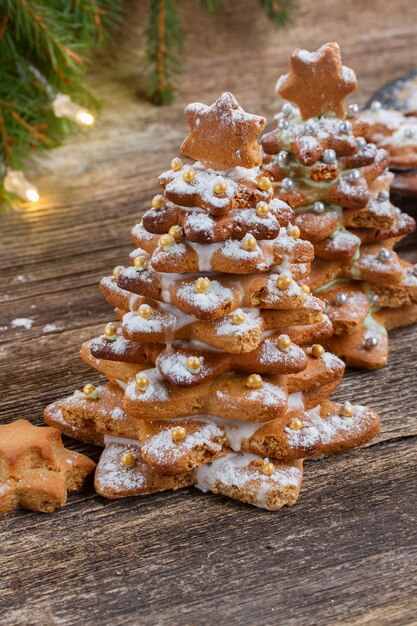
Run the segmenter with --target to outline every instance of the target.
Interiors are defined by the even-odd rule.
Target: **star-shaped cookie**
[[[185,117],[190,128],[189,134],[181,146],[182,153],[199,161],[208,167],[223,171],[236,166],[250,168],[260,165],[263,160],[257,138],[267,122],[263,117],[250,114],[244,111],[231,93],[224,92],[213,105],[207,106],[201,103],[192,103],[185,108]]]
[[[19,507],[44,512],[50,512],[66,503],[67,492],[79,491],[85,480],[95,470],[95,463],[86,456],[65,449],[61,440],[61,433],[54,427],[36,427],[26,420],[20,419],[12,423],[0,426],[0,515]]]
[[[315,52],[310,52],[301,49],[295,50],[291,57],[291,68],[289,73],[279,78],[276,87],[276,91],[281,97],[290,101],[298,107],[303,120],[320,115],[333,114],[341,118],[345,118],[344,98],[358,86],[355,74],[350,68],[342,65],[339,44],[331,42],[324,45]]]

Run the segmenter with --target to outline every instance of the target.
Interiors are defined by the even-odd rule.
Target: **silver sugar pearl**
[[[373,143],[368,143],[367,147],[369,151],[376,152],[377,148],[377,146]]]
[[[323,153],[322,158],[323,162],[327,164],[332,164],[336,162],[336,152],[332,149],[325,149]]]
[[[384,248],[381,248],[379,251],[377,256],[379,261],[384,262],[388,261],[390,257],[390,255],[388,249]]]
[[[282,108],[282,113],[285,117],[289,117],[292,113],[293,115],[294,110],[293,106],[289,103],[285,103]]]
[[[380,202],[384,202],[389,200],[390,196],[389,191],[387,190],[381,190],[378,195],[377,200]]]
[[[381,102],[377,101],[373,101],[371,104],[370,109],[371,107],[371,111],[377,112],[377,111],[381,110],[382,106]]]
[[[378,295],[374,293],[370,293],[369,295],[369,299],[371,304],[376,304],[378,300]]]
[[[320,214],[324,212],[325,210],[325,205],[323,202],[317,201],[313,204],[313,211],[318,214]]]
[[[378,342],[377,338],[373,336],[369,337],[367,337],[365,341],[365,349],[368,350],[369,350],[377,346]]]
[[[361,177],[361,175],[360,170],[356,169],[353,169],[348,173],[347,178],[348,181],[353,183],[354,182],[358,181]]]
[[[288,165],[289,157],[289,156],[288,152],[284,151],[280,151],[278,154],[277,159],[278,164],[280,167],[284,167]]]
[[[410,139],[414,138],[415,134],[415,130],[412,128],[406,128],[404,132],[404,137],[408,139]]]
[[[347,299],[347,295],[344,293],[338,293],[335,299],[335,304],[338,306],[342,306],[346,303]]]
[[[348,117],[352,117],[356,116],[359,112],[360,109],[358,104],[351,104],[348,106],[347,115]]]
[[[346,121],[341,122],[340,126],[339,127],[339,132],[344,133],[350,133],[352,129],[352,125],[351,122],[344,120]]]
[[[284,130],[288,128],[289,124],[288,120],[284,119],[280,119],[278,123],[278,127],[280,130]]]
[[[310,135],[314,134],[317,130],[317,125],[315,122],[311,121],[307,121],[304,126],[304,131],[305,133]]]
[[[367,143],[366,139],[363,137],[357,137],[357,147],[360,149],[362,149],[366,147]]]
[[[292,191],[294,187],[294,184],[291,178],[284,178],[281,182],[281,189],[285,191]]]

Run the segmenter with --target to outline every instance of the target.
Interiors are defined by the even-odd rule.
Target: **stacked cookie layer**
[[[417,116],[413,115],[405,115],[399,111],[382,107],[381,102],[373,101],[369,109],[361,112],[360,118],[368,125],[364,135],[367,140],[374,143],[380,148],[384,148],[388,152],[390,161],[390,168],[394,171],[395,175],[391,185],[391,190],[401,196],[417,197]]]
[[[45,420],[70,435],[105,447],[96,472],[95,487],[100,494],[114,498],[194,485],[204,491],[220,493],[270,510],[295,503],[301,487],[303,458],[338,452],[365,442],[378,432],[379,420],[375,412],[364,407],[336,403],[326,399],[340,382],[345,364],[320,345],[331,337],[332,327],[321,300],[312,295],[306,283],[315,251],[312,244],[300,238],[300,229],[291,223],[294,213],[287,203],[273,196],[272,182],[259,171],[262,157],[257,138],[266,120],[243,111],[231,94],[223,94],[211,108],[197,103],[185,109],[190,131],[181,151],[198,162],[187,166],[177,157],[159,179],[163,192],[153,198],[151,207],[131,232],[135,247],[127,267],[117,266],[112,276],[102,279],[102,294],[117,312],[119,323],[108,323],[102,335],[82,345],[81,358],[105,375],[109,381],[97,387],[90,386],[46,408]]]
[[[303,281],[326,303],[326,309],[334,328],[334,335],[325,341],[325,345],[353,367],[379,368],[386,364],[388,352],[387,330],[417,321],[417,274],[414,267],[398,258],[393,249],[396,243],[415,228],[414,220],[391,204],[389,190],[392,174],[388,172],[389,157],[387,152],[366,141],[367,123],[358,117],[358,106],[352,105],[345,114],[344,97],[357,86],[354,72],[342,65],[338,44],[327,44],[314,53],[299,49],[292,56],[290,74],[279,78],[276,91],[289,102],[276,117],[276,129],[263,137],[264,172],[273,182],[274,196],[287,202],[296,213],[295,224],[300,228],[301,236],[313,243],[315,255],[310,276]]]

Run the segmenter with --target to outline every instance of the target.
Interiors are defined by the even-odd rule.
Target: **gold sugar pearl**
[[[298,431],[296,430],[301,430],[303,426],[303,424],[300,418],[292,418],[288,423],[288,427],[292,430]]]
[[[294,225],[290,225],[287,229],[287,234],[292,238],[295,240],[299,238],[300,236],[300,230],[298,226]]]
[[[151,307],[149,305],[145,304],[141,304],[138,310],[138,315],[144,319],[148,319],[152,316],[153,312]]]
[[[318,358],[322,357],[325,352],[325,351],[324,347],[320,344],[313,344],[311,348],[311,353],[313,357]]]
[[[195,374],[199,373],[201,368],[201,362],[199,358],[197,357],[188,357],[186,360],[186,368],[190,373]]]
[[[183,236],[183,229],[178,225],[174,225],[169,229],[168,234],[177,242],[181,241],[181,240]]]
[[[104,335],[109,338],[114,337],[117,333],[117,328],[115,324],[111,322],[110,322],[106,324],[104,331]]]
[[[214,193],[218,195],[224,194],[225,193],[227,189],[227,185],[226,181],[222,180],[214,184],[213,189]]]
[[[170,166],[173,171],[177,171],[181,170],[183,166],[183,162],[182,161],[179,157],[176,157],[171,160]]]
[[[152,208],[158,210],[162,209],[164,207],[165,203],[164,197],[160,194],[157,194],[152,200]]]
[[[119,279],[121,270],[123,269],[123,266],[116,266],[113,270],[113,277],[117,280]]]
[[[267,462],[262,465],[262,473],[266,475],[266,476],[270,476],[275,472],[275,468],[273,463],[271,462]]]
[[[192,183],[195,179],[196,178],[196,174],[195,172],[192,168],[188,168],[186,169],[185,169],[182,176],[184,181],[188,183]]]
[[[265,201],[261,201],[257,203],[256,208],[256,214],[257,216],[262,218],[266,217],[269,213],[270,209],[268,203],[264,202]]]
[[[261,176],[258,180],[258,188],[263,191],[266,191],[270,189],[272,184],[270,179],[269,178],[265,176]]]
[[[257,242],[255,238],[251,235],[246,235],[244,239],[242,241],[242,245],[245,250],[249,252],[253,252],[257,247]]]
[[[145,257],[141,256],[136,256],[133,260],[133,264],[136,270],[139,271],[143,271],[146,267],[147,261]]]
[[[186,430],[183,426],[178,426],[174,428],[173,429],[171,433],[172,441],[175,443],[181,443],[186,437]]]
[[[172,247],[175,243],[175,239],[169,234],[165,234],[160,237],[158,242],[161,247],[166,248]]]
[[[196,280],[195,285],[195,291],[198,293],[205,293],[209,290],[211,286],[211,282],[209,278],[205,277],[200,277]]]
[[[136,384],[140,391],[145,391],[147,390],[149,386],[149,382],[147,378],[139,373],[137,373],[135,378]]]
[[[232,323],[235,325],[239,325],[245,322],[246,316],[241,312],[239,313],[234,313],[232,317]]]
[[[340,413],[340,416],[345,417],[352,417],[353,413],[353,408],[351,403],[349,402],[345,402],[342,406],[339,413]]]
[[[303,292],[308,295],[311,293],[311,290],[309,286],[305,284],[304,284],[300,286],[300,287]]]
[[[121,460],[122,464],[127,468],[131,468],[135,466],[136,462],[136,458],[134,454],[131,452],[126,452],[122,454]]]
[[[86,397],[86,398],[94,400],[98,399],[99,394],[98,390],[94,385],[90,384],[86,384],[83,388],[83,392]]]
[[[291,285],[292,281],[291,277],[286,275],[280,275],[277,280],[276,282],[277,286],[280,290],[284,290],[288,288]]]
[[[287,352],[289,348],[291,345],[291,340],[289,336],[287,335],[280,335],[278,338],[278,343],[277,341],[278,348],[282,351]]]
[[[252,374],[247,378],[246,385],[246,386],[253,389],[257,389],[261,388],[263,383],[262,378],[259,374]]]

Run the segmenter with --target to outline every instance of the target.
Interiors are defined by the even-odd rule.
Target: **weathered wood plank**
[[[41,616],[61,624],[105,622],[115,624],[282,624],[298,626],[317,624],[369,624],[386,609],[393,619],[388,624],[412,624],[416,609],[415,582],[417,559],[414,497],[417,486],[415,463],[416,441],[374,447],[323,461],[307,463],[305,485],[298,505],[274,515],[219,497],[205,496],[193,490],[109,503],[99,498],[89,499],[73,498],[61,515],[55,515],[52,527],[48,517],[13,512],[9,517],[9,527],[3,532],[1,564],[8,575],[2,579],[2,624],[38,623]]]

